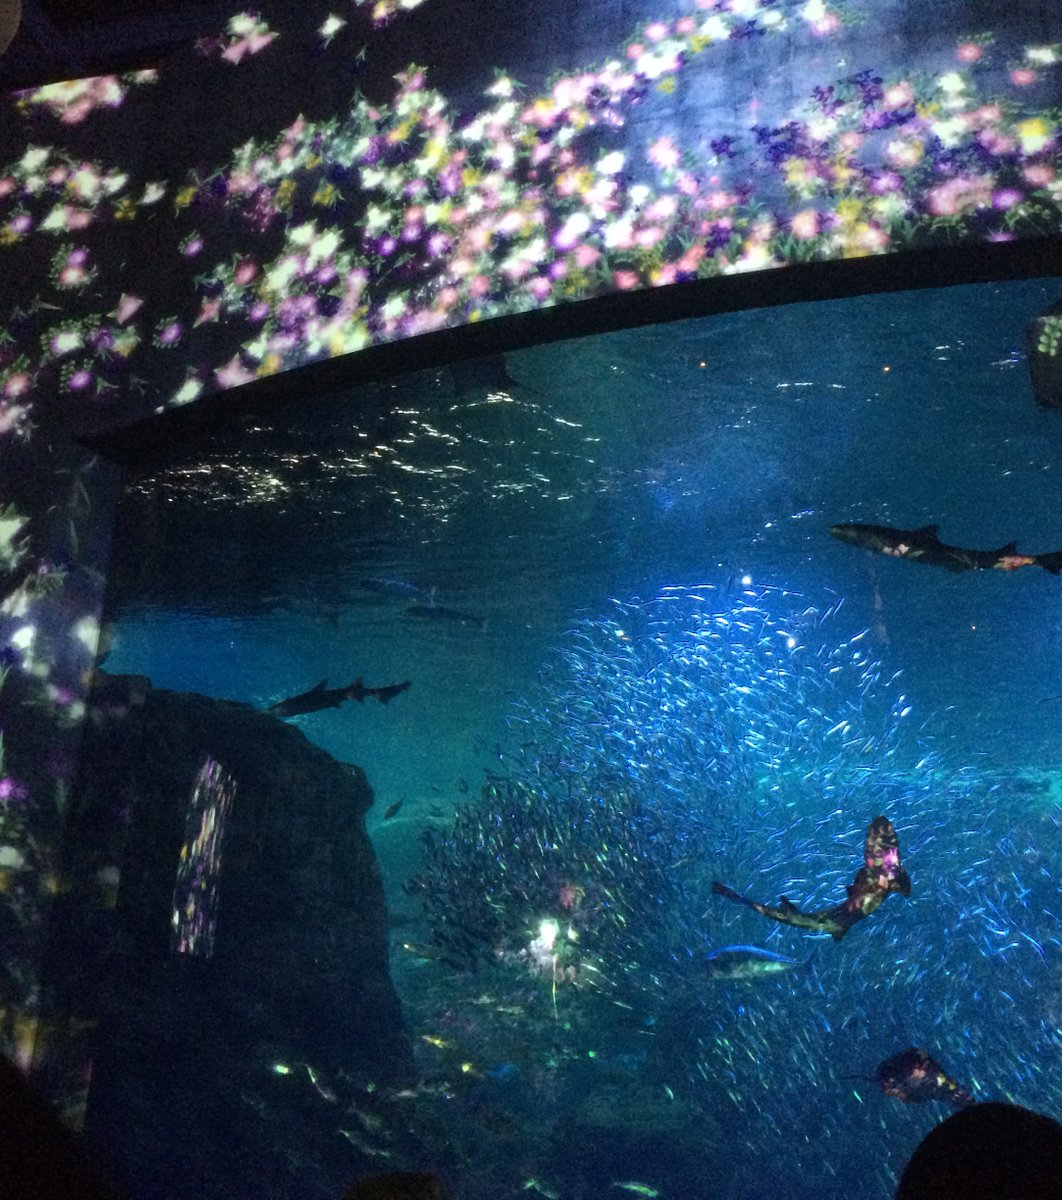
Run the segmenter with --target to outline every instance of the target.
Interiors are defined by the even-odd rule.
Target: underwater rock
[[[351,1177],[379,1165],[338,1137],[338,1087],[402,1087],[413,1079],[412,1056],[387,964],[387,915],[378,867],[363,821],[374,798],[363,772],[340,764],[295,729],[249,706],[153,688],[142,677],[111,677],[99,672],[85,736],[78,787],[72,799],[73,836],[122,817],[127,828],[121,860],[108,869],[97,857],[79,873],[109,883],[114,897],[109,930],[87,930],[73,903],[61,906],[53,948],[55,1007],[97,1008],[98,1036],[85,1133],[109,1152],[137,1197],[184,1195],[336,1196]],[[121,867],[115,895],[114,866]]]
[[[667,1194],[682,1194],[690,1180],[717,1180],[726,1173],[726,1139],[720,1126],[703,1109],[678,1096],[672,1097],[662,1085],[635,1081],[595,1087],[554,1132],[557,1151],[566,1155],[568,1168],[591,1180],[653,1177],[652,1181]]]

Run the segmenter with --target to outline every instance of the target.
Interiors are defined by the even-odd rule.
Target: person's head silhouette
[[[1062,1195],[1062,1126],[1057,1121],[1016,1105],[995,1102],[977,1103],[956,1113],[931,1130],[915,1150],[902,1175],[895,1200],[1058,1200]]]

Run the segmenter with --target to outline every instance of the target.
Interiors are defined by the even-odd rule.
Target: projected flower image
[[[200,39],[195,46],[199,53],[207,57],[215,56],[230,64],[237,65],[247,56],[260,53],[274,41],[277,35],[256,12],[245,12],[234,15],[229,21],[224,34],[216,38]]]
[[[371,9],[372,17],[374,24],[379,25],[385,24],[401,13],[410,11],[420,6],[426,0],[353,0],[357,5]]]
[[[155,82],[159,78],[156,70],[147,69],[120,75],[108,75],[48,84],[38,88],[25,90],[16,93],[18,107],[26,114],[44,108],[66,125],[74,125],[82,122],[99,108],[119,108],[131,88]]]
[[[1040,107],[1047,81],[1057,90],[1059,50],[1055,44],[1004,48],[992,31],[960,36],[944,56],[908,69],[865,66],[808,82],[800,100],[782,107],[769,90],[749,97],[725,129],[703,97],[724,54],[765,54],[795,38],[826,44],[858,27],[862,6],[783,5],[763,0],[701,0],[693,10],[644,22],[610,56],[530,86],[501,71],[470,113],[433,85],[430,66],[399,72],[386,106],[355,94],[347,110],[324,120],[305,118],[241,143],[228,161],[167,180],[136,180],[132,169],[80,159],[55,145],[32,145],[0,174],[0,240],[11,246],[33,237],[72,238],[98,224],[134,223],[150,209],[178,232],[166,278],[187,281],[163,297],[113,287],[114,271],[91,246],[62,243],[51,252],[54,310],[43,307],[7,325],[34,331],[32,338],[11,337],[0,357],[0,395],[24,406],[41,386],[96,397],[127,391],[134,378],[171,379],[153,407],[175,405],[310,361],[437,329],[591,296],[809,261],[865,256],[913,246],[1047,235],[1060,227],[1059,120],[1055,109]],[[283,44],[264,17],[249,11],[232,17],[222,37],[198,49],[236,66]],[[82,121],[95,105],[120,104],[123,87],[150,81],[146,71],[133,78],[82,82],[67,93],[42,90],[32,103],[51,106],[61,122]],[[318,30],[318,52],[349,57],[357,41],[346,17],[331,13]],[[161,353],[180,345],[185,367]],[[9,414],[8,430],[26,426]]]

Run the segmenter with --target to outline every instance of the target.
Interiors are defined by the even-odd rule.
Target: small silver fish
[[[740,944],[726,946],[713,950],[706,956],[705,965],[708,974],[713,978],[723,980],[748,980],[776,974],[807,965],[809,960],[798,960],[781,955],[761,947]]]

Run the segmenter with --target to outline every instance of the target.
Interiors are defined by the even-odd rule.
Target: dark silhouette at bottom
[[[11,1064],[0,1056],[0,1200],[122,1200],[122,1193],[107,1179],[102,1165],[77,1135],[65,1127],[50,1107],[33,1092],[23,1075]]]
[[[1056,1120],[1016,1105],[994,1102],[972,1104],[939,1123],[920,1143],[904,1170],[895,1200],[1058,1200],[1062,1193],[1062,1126]]]
[[[397,1172],[371,1176],[353,1184],[341,1200],[447,1200],[441,1179],[433,1174],[414,1172]]]

